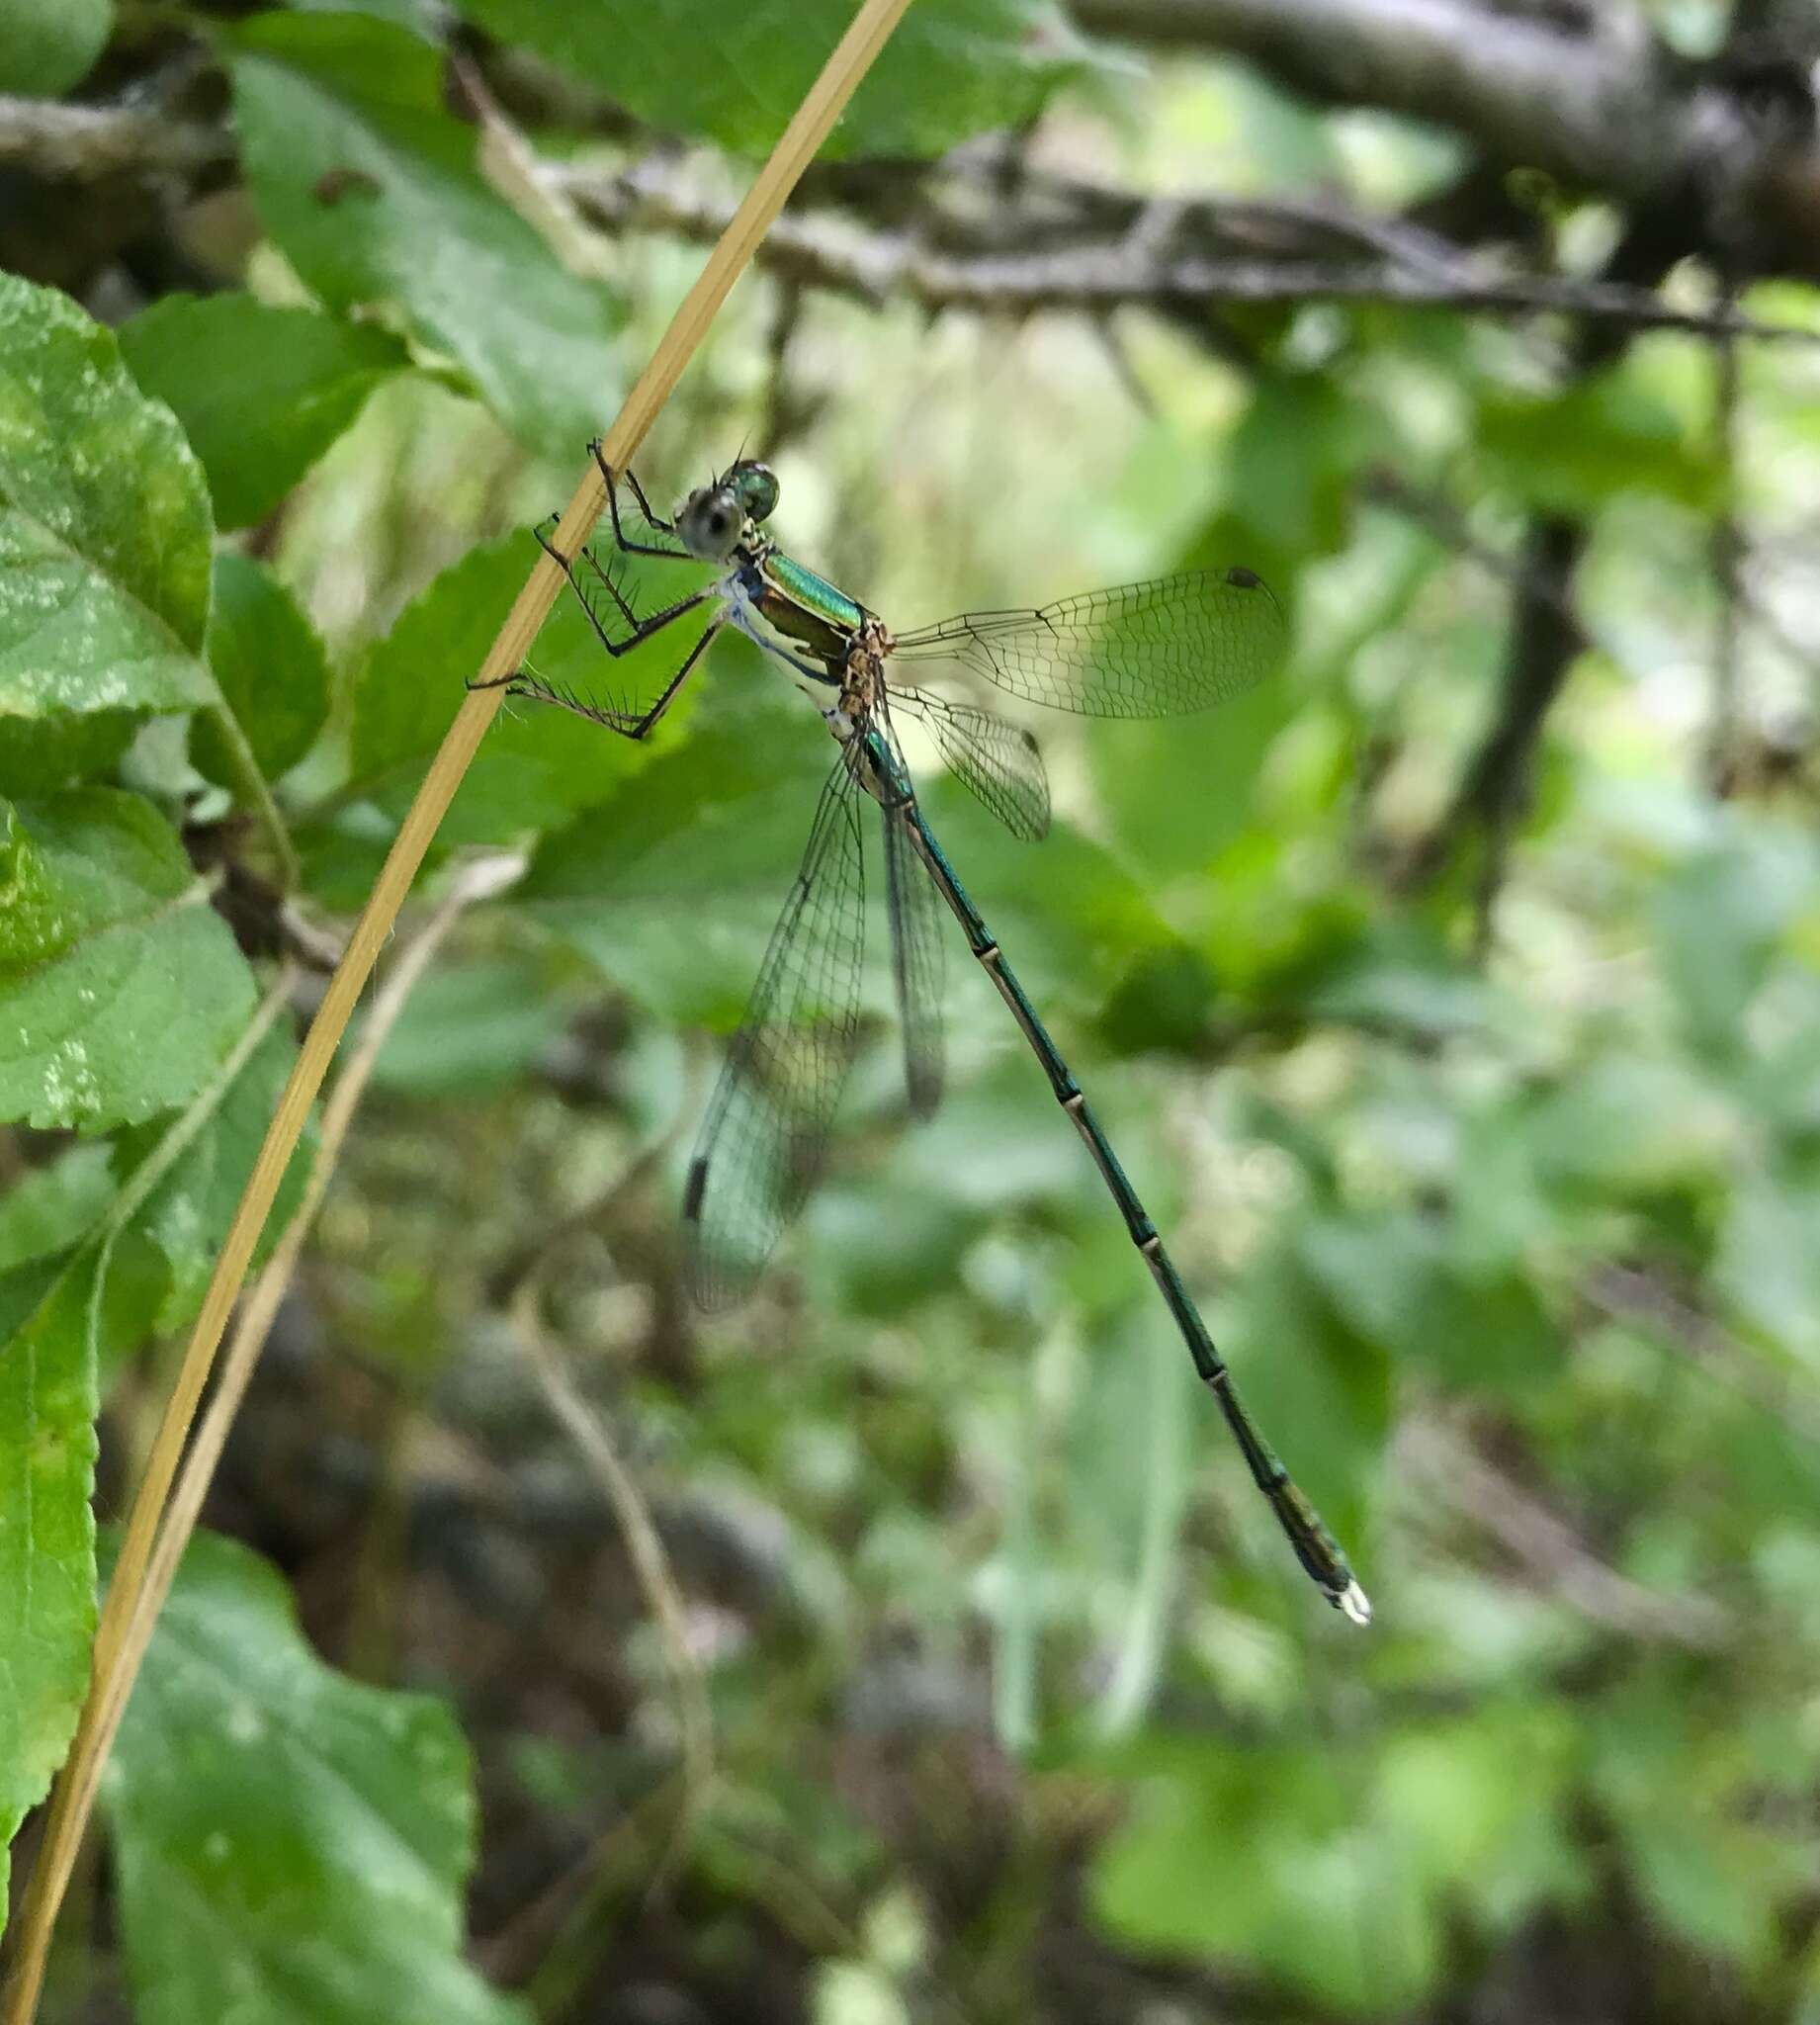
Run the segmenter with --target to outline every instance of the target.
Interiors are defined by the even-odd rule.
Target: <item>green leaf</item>
[[[0,91],[20,96],[56,98],[83,79],[107,44],[113,27],[113,0],[0,0]]]
[[[1060,1010],[1070,1001],[1097,1006],[1124,970],[1180,946],[1159,913],[1152,893],[1110,852],[1066,825],[1058,825],[1040,845],[1016,840],[952,779],[937,779],[919,796],[929,824],[1027,990],[1046,1008]]]
[[[114,1847],[129,1975],[140,2025],[233,2018],[240,2025],[527,2025],[522,2006],[491,1991],[462,1958],[464,1885],[475,1857],[476,1814],[468,1750],[448,1707],[429,1697],[381,1691],[332,1673],[305,1644],[285,1586],[267,1565],[241,1546],[204,1533],[189,1546],[122,1725],[104,1797]]]
[[[78,715],[63,714],[36,719],[0,715],[0,795],[43,794],[113,772],[144,720],[144,713],[126,710],[97,710]]]
[[[1436,1376],[1462,1388],[1509,1395],[1551,1382],[1558,1376],[1565,1345],[1531,1285],[1516,1271],[1471,1272],[1450,1256],[1447,1230],[1411,1216],[1387,1214],[1370,1217],[1310,1217],[1294,1233],[1299,1256],[1338,1314],[1361,1337],[1422,1365]]]
[[[1278,678],[1214,713],[1176,721],[1117,722],[1094,726],[1091,752],[1094,780],[1117,841],[1148,873],[1170,878],[1206,867],[1245,827],[1253,811],[1256,777],[1260,759],[1290,715],[1292,700],[1287,683]]]
[[[94,1531],[90,1500],[95,1453],[96,1369],[92,1341],[107,1284],[106,1258],[92,1248],[55,1278],[0,1357],[0,1646],[8,1657],[0,1676],[0,1849],[10,1841],[27,1809],[41,1801],[67,1746],[86,1691],[95,1615]]]
[[[1651,493],[1696,508],[1710,506],[1718,495],[1719,476],[1710,445],[1693,440],[1673,407],[1620,370],[1549,396],[1496,393],[1482,401],[1476,439],[1496,482],[1528,503],[1553,511],[1582,513],[1625,492]]]
[[[1612,1050],[1597,1053],[1565,1077],[1561,1089],[1537,1104],[1527,1126],[1540,1173],[1553,1185],[1569,1184],[1617,1196],[1713,1183],[1741,1153],[1741,1122],[1728,1105],[1682,1059],[1665,1060],[1642,1052]]]
[[[217,524],[228,529],[261,520],[353,421],[380,381],[409,365],[409,354],[395,336],[372,324],[343,321],[306,308],[268,305],[244,294],[227,293],[200,299],[179,294],[165,297],[120,327],[121,352],[140,388],[174,409],[208,475]]]
[[[1471,1719],[1403,1724],[1337,1754],[1329,1737],[1303,1748],[1222,1742],[1200,1735],[1151,1734],[1114,1755],[1112,1763],[1136,1776],[1135,1803],[1094,1858],[1089,1875],[1093,1907],[1121,1940],[1144,1947],[1243,1963],[1313,1998],[1328,2013],[1363,2017],[1403,2016],[1417,2011],[1447,1966],[1443,1944],[1464,1894],[1481,1898],[1487,1923],[1509,1929],[1537,1905],[1572,1894],[1582,1869],[1564,1825],[1574,1796],[1575,1726],[1548,1705],[1494,1703],[1475,1709]]]
[[[529,570],[535,551],[528,536],[518,535],[474,550],[435,580],[370,654],[355,682],[350,747],[353,784],[395,820],[400,819],[464,697],[464,683],[479,666]],[[648,750],[553,706],[509,700],[501,709],[438,833],[442,843],[498,843],[560,821],[611,794],[618,782],[647,762]],[[568,664],[561,650],[546,652],[546,639],[572,638],[587,669],[604,660],[570,598],[564,598],[556,624],[539,637],[537,662],[540,672],[563,680]],[[683,650],[656,642],[652,649],[673,662]]]
[[[216,592],[208,638],[209,660],[226,707],[237,721],[263,776],[275,780],[304,756],[328,715],[328,673],[323,647],[292,594],[259,563],[225,551],[216,560]],[[234,788],[244,780],[212,717],[203,714],[194,721],[191,749],[192,760],[207,777]]]
[[[269,1031],[231,1074],[226,1065],[182,1112],[141,1135],[127,1134],[113,1146],[79,1145],[15,1188],[0,1210],[0,1308],[6,1316],[6,1340],[0,1344],[0,1848],[43,1793],[70,1735],[86,1683],[94,1615],[93,1528],[90,1511],[99,1375],[155,1329],[174,1328],[191,1318],[294,1051],[288,1036]],[[274,1242],[296,1199],[290,1177],[265,1237]]]
[[[1223,1345],[1246,1401],[1281,1452],[1284,1462],[1343,1542],[1358,1551],[1364,1496],[1389,1428],[1389,1368],[1381,1348],[1346,1325],[1289,1241],[1267,1251],[1233,1289]]]
[[[14,808],[0,805],[0,1115],[43,1126],[103,1127],[141,1119],[185,1101],[207,1078],[248,1016],[254,995],[250,972],[174,836],[148,802],[120,790],[89,788]]]
[[[11,1184],[0,1202],[0,1271],[71,1249],[99,1219],[116,1192],[111,1146],[102,1142],[71,1143],[49,1166],[34,1169]]]
[[[540,237],[483,179],[476,165],[477,132],[443,110],[443,56],[402,29],[354,14],[269,14],[239,29],[232,68],[245,170],[264,225],[309,287],[337,311],[368,305],[392,308],[420,340],[456,358],[483,398],[522,441],[573,458],[616,400],[615,314],[605,291],[567,271]]]
[[[280,1028],[267,1034],[207,1113],[135,1213],[133,1228],[161,1253],[170,1279],[161,1299],[140,1323],[140,1333],[171,1332],[186,1326],[199,1311],[207,1283],[298,1051],[289,1033]],[[313,1153],[313,1135],[308,1135],[291,1160],[255,1250],[255,1267],[268,1256],[300,1203]],[[127,1129],[115,1140],[115,1163],[123,1185],[154,1159],[167,1140],[168,1122]]]
[[[1650,916],[1661,949],[1663,970],[1698,1046],[1721,1059],[1738,1054],[1745,1043],[1744,1014],[1770,969],[1780,935],[1814,894],[1815,870],[1811,844],[1796,836],[1767,830],[1730,836],[1722,847],[1697,852],[1674,867],[1650,895]]]
[[[1717,1258],[1713,1270],[1715,1283],[1738,1317],[1797,1358],[1809,1372],[1820,1368],[1820,1254],[1812,1240],[1820,1210],[1820,1187],[1774,1167],[1768,1174],[1753,1170],[1740,1177],[1726,1204]]]
[[[38,718],[52,712],[130,708],[178,709],[211,699],[211,684],[198,659],[208,614],[212,532],[204,476],[169,410],[143,396],[124,367],[116,339],[63,296],[0,273],[0,713]]]
[[[1337,2012],[1396,2016],[1417,2009],[1442,1969],[1440,1924],[1424,1882],[1400,1840],[1358,1811],[1353,1780],[1335,1777],[1331,1754],[1274,1747],[1247,1748],[1183,1738],[1173,1752],[1169,1773],[1141,1783],[1129,1812],[1096,1854],[1089,1877],[1095,1914],[1125,1945],[1250,1964]]]
[[[832,746],[814,719],[791,711],[765,711],[700,732],[627,780],[607,806],[545,837],[514,897],[529,913],[625,988],[669,1016],[730,1024],[742,1006],[808,836],[816,794],[832,760]]]
[[[460,0],[460,11],[501,38],[532,48],[659,129],[710,138],[750,156],[768,152],[853,17],[846,0],[752,0],[733,23],[716,0],[659,0],[644,10],[598,0],[552,8],[537,0]],[[823,151],[830,154],[933,155],[982,131],[1024,125],[1048,93],[1077,66],[1052,15],[1031,0],[920,0],[896,29]]]
[[[542,966],[522,957],[505,957],[436,968],[415,987],[374,1065],[374,1086],[421,1099],[460,1099],[471,1102],[521,1078],[563,1030],[572,1006],[572,995],[552,991]]]
[[[1343,396],[1332,377],[1299,372],[1273,376],[1260,383],[1230,441],[1226,486],[1230,512],[1210,531],[1223,556],[1241,558],[1280,586],[1287,584],[1292,569],[1311,556],[1340,547],[1350,505],[1353,472],[1381,441],[1381,425]]]

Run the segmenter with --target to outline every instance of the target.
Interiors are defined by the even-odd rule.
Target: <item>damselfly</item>
[[[590,546],[566,559],[539,535],[571,583],[606,654],[616,659],[693,613],[706,623],[672,677],[644,711],[609,706],[546,683],[527,668],[510,679],[513,692],[559,704],[635,741],[651,733],[720,629],[731,624],[801,680],[837,744],[837,755],[817,807],[806,851],[714,1095],[689,1168],[684,1206],[692,1292],[711,1310],[742,1298],[818,1178],[838,1095],[857,1047],[864,935],[864,807],[879,809],[892,954],[910,1108],[926,1115],[941,1092],[942,942],[937,902],[945,904],[1007,1006],[1081,1135],[1250,1468],[1306,1571],[1345,1616],[1365,1624],[1370,1608],[1341,1549],[1253,1422],[1194,1303],[1079,1086],[924,819],[893,723],[898,714],[922,724],[947,765],[1016,836],[1037,840],[1049,827],[1049,786],[1034,739],[995,713],[897,678],[905,662],[948,662],[1026,700],[1093,717],[1155,718],[1199,711],[1255,686],[1280,658],[1282,621],[1271,591],[1245,568],[1181,574],[1064,599],[1039,609],[972,613],[897,635],[874,613],[783,553],[762,529],[778,502],[778,480],[764,464],[741,459],[662,519],[630,473],[623,475],[650,538],[633,539],[621,517],[620,483],[596,444],[614,544],[621,555],[715,565],[714,581],[643,616]]]

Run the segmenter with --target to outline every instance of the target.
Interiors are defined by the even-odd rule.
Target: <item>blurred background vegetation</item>
[[[648,749],[510,704],[464,785],[402,932],[444,936],[386,1046],[216,1486],[200,1542],[134,1702],[43,2015],[61,2020],[509,2018],[659,2025],[953,2021],[1820,2021],[1820,900],[1813,668],[1820,650],[1820,162],[1810,7],[1722,0],[919,0],[647,443],[640,473],[665,502],[746,446],[779,471],[781,540],[901,626],[1207,563],[1252,565],[1283,599],[1294,642],[1281,679],[1223,714],[1157,727],[1037,718],[1060,820],[1042,847],[1009,841],[921,754],[934,824],[1109,1124],[1261,1419],[1349,1548],[1379,1616],[1361,1635],[1326,1611],[1286,1556],[1091,1171],[992,993],[952,945],[950,1092],[935,1122],[909,1127],[882,962],[828,1178],[753,1305],[709,1327],[677,1292],[679,1179],[712,1076],[799,854],[826,743],[801,698],[734,638]],[[47,649],[1,599],[0,772],[29,853],[126,825],[149,853],[181,840],[237,940],[177,971],[179,1010],[129,978],[117,1088],[6,1073],[0,1297],[13,1376],[62,1357],[100,1403],[99,1517],[121,1515],[219,1236],[303,1018],[428,759],[585,456],[842,24],[845,0],[209,6],[0,0],[1,499],[112,472],[139,587],[213,687],[158,680],[122,645]],[[64,1717],[11,1712],[16,1820],[68,1735]],[[601,687],[580,613],[563,607],[537,645],[541,673]],[[107,396],[17,363],[85,323]],[[200,1140],[130,1192],[228,1059]],[[243,1065],[228,1053],[276,980],[277,1019]],[[653,695],[668,649],[607,678]],[[0,1396],[21,1457],[36,1405]]]

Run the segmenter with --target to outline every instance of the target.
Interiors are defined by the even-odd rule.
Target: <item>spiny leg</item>
[[[724,622],[718,617],[703,632],[654,703],[641,715],[602,707],[572,693],[564,691],[522,670],[508,678],[511,694],[525,696],[563,708],[635,742],[645,740],[661,719]]]
[[[541,528],[533,530],[536,539],[562,570],[582,606],[602,647],[614,659],[620,658],[686,613],[704,604],[712,594],[711,588],[699,590],[645,618],[640,618],[611,579],[584,548],[583,552],[601,582],[606,583],[631,629],[626,639],[616,641],[609,633],[574,575],[573,564],[557,550]]]

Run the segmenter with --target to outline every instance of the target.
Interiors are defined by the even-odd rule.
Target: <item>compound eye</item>
[[[678,531],[688,549],[705,560],[716,561],[723,560],[736,544],[743,526],[743,519],[734,494],[725,486],[712,490],[705,488],[693,494],[678,518]]]

